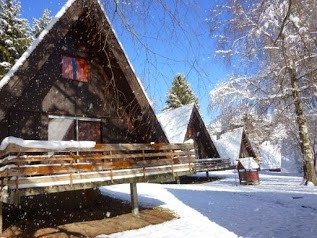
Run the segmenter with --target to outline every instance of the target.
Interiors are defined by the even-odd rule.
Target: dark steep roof
[[[54,51],[60,41],[64,39],[71,29],[78,21],[87,26],[91,24],[93,29],[97,29],[99,39],[104,39],[104,42],[96,42],[96,53],[103,54],[105,61],[111,61],[111,65],[116,72],[120,71],[123,77],[115,80],[119,91],[123,92],[125,101],[135,104],[130,107],[137,113],[135,114],[143,117],[141,124],[144,124],[143,133],[153,133],[152,138],[163,143],[168,141],[157,119],[144,90],[133,69],[108,19],[102,6],[98,0],[69,0],[43,32],[39,36],[8,73],[0,82],[0,122],[6,119],[8,109],[10,109],[27,88],[28,84],[34,80],[38,71],[42,68],[45,63]]]

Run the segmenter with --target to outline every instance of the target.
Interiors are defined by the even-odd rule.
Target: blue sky
[[[147,16],[142,17],[142,10],[137,6],[135,11],[141,11],[128,15],[132,17],[129,20],[140,36],[140,39],[131,36],[121,24],[118,16],[112,14],[111,8],[106,9],[108,16],[112,23],[118,36],[135,70],[137,75],[141,80],[149,96],[154,103],[154,109],[158,114],[163,107],[166,99],[166,95],[171,86],[171,83],[176,73],[184,73],[195,94],[199,97],[200,111],[206,123],[210,122],[215,114],[211,112],[207,109],[209,101],[209,92],[216,83],[227,77],[230,73],[221,62],[214,59],[214,43],[208,32],[208,25],[204,22],[208,16],[209,4],[209,0],[200,0],[198,5],[195,5],[195,9],[179,9],[181,15],[185,16],[182,21],[183,31],[170,26],[172,23],[167,20],[164,22],[166,18],[160,9],[155,7],[151,8]],[[27,18],[32,25],[32,18],[40,18],[45,8],[49,8],[54,16],[62,7],[67,0],[20,0],[22,7],[21,11],[22,17]],[[139,42],[145,43],[150,49],[146,51]],[[128,11],[128,6],[124,10]],[[170,4],[169,7],[174,8]]]

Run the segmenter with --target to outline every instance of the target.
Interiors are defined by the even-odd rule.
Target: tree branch
[[[289,3],[287,12],[282,22],[281,27],[281,28],[277,37],[274,43],[275,43],[275,45],[279,38],[281,38],[283,35],[283,31],[286,24],[286,20],[287,21],[289,17],[291,12],[292,0],[289,0]]]

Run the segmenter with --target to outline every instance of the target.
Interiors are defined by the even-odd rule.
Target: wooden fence
[[[210,158],[206,159],[197,159],[195,165],[195,172],[202,172],[215,171],[232,169],[233,168],[230,163],[230,160],[226,159],[214,158]]]
[[[160,182],[173,180],[175,177],[193,173],[195,172],[195,153],[193,144],[97,144],[94,148],[86,149],[71,148],[63,150],[59,150],[32,148],[21,147],[15,144],[9,144],[6,149],[0,152],[0,201],[6,203],[19,202],[19,197],[46,193],[59,192],[78,189],[86,189],[105,185],[121,183],[150,182]]]

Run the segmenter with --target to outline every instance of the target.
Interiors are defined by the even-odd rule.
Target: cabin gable
[[[220,154],[220,157],[226,159],[230,159],[232,164],[236,165],[238,160],[241,158],[245,158],[250,157],[254,158],[257,162],[261,162],[260,161],[257,157],[256,153],[255,153],[249,140],[246,133],[245,132],[243,127],[239,127],[241,128],[236,128],[230,131],[228,131],[222,134],[218,137],[214,135],[213,138],[214,143],[216,146]]]
[[[198,158],[202,159],[203,158],[219,158],[219,155],[212,141],[205,125],[202,119],[196,106],[194,104],[192,111],[187,130],[185,138],[185,140],[192,139],[194,140],[198,151]]]
[[[77,128],[79,124],[86,124],[85,129],[91,117],[91,128],[100,128],[100,142],[166,142],[167,140],[145,95],[103,11],[97,1],[81,0],[73,3],[61,17],[11,78],[9,82],[0,89],[1,104],[0,127],[9,129],[0,131],[0,140],[10,135],[27,139],[36,139],[45,140],[49,139],[49,126],[52,120],[56,120],[60,117],[60,124],[67,119],[74,121],[67,124],[75,123]],[[78,139],[78,135],[73,135],[74,139]]]
[[[210,136],[204,123],[196,106],[192,103],[193,104],[184,105],[181,107],[167,110],[158,115],[158,118],[167,135],[169,139],[170,143],[183,143],[183,142],[191,139],[195,142],[195,146],[197,151],[198,158],[219,158],[219,155]]]
[[[247,136],[244,130],[243,130],[242,134],[240,150],[240,158],[244,158],[251,157],[255,159],[257,159],[257,157],[255,153]]]

